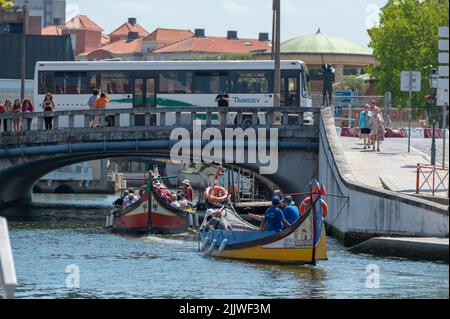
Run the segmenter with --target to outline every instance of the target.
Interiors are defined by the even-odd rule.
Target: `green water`
[[[447,264],[420,262],[397,259],[385,259],[348,253],[336,240],[330,238],[328,243],[329,259],[315,267],[309,266],[280,266],[262,265],[205,258],[197,251],[198,243],[192,240],[159,236],[127,237],[109,234],[103,228],[105,209],[37,209],[25,212],[26,218],[10,218],[10,231],[19,286],[16,294],[17,298],[315,298],[449,298],[449,268]],[[34,198],[38,202],[85,205],[109,205],[115,196],[69,195],[40,195]],[[379,288],[367,287],[367,266],[379,268]],[[72,285],[70,279],[72,269],[79,269],[79,285]]]

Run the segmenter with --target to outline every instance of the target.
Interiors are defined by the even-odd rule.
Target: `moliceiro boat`
[[[116,207],[106,219],[106,227],[109,231],[117,233],[134,234],[146,234],[150,233],[163,234],[179,234],[188,231],[190,227],[199,227],[198,216],[194,208],[190,207],[182,208],[178,208],[171,206],[165,194],[170,192],[163,182],[168,177],[160,177],[157,169],[149,172],[148,184],[140,188],[138,200],[127,207],[120,206]]]
[[[324,224],[321,196],[326,194],[317,181],[312,181],[311,186],[310,198],[314,204],[309,206],[295,223],[279,232],[263,231],[242,219],[236,212],[231,203],[217,210],[209,210],[202,224],[201,233],[202,240],[201,249],[205,255],[214,257],[271,263],[292,264],[311,264],[315,265],[317,261],[326,260],[327,256],[326,234]],[[211,217],[216,217],[217,222],[220,218],[221,226],[211,230],[210,223]]]

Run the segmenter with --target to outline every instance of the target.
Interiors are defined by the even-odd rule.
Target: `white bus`
[[[40,109],[46,92],[54,95],[57,110],[70,110],[89,109],[86,104],[94,89],[100,89],[110,97],[109,109],[118,109],[148,107],[208,107],[217,106],[215,100],[220,91],[224,90],[230,95],[229,107],[268,107],[274,104],[273,83],[274,61],[169,61],[165,62],[143,61],[100,61],[98,62],[37,62],[35,72],[35,105]],[[312,107],[308,69],[304,62],[298,61],[281,61],[281,106]],[[121,126],[128,126],[127,119],[121,117]],[[228,121],[234,121],[229,114]],[[167,120],[175,122],[175,116],[171,120]]]

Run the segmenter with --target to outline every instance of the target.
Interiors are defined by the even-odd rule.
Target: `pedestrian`
[[[1,102],[0,100],[0,115],[4,113],[4,107],[2,103]],[[2,126],[2,119],[0,119],[0,130]]]
[[[96,101],[96,109],[99,110],[105,110],[107,106],[107,102],[108,104],[110,102],[110,98],[105,94],[107,93],[102,92],[100,95],[100,99],[99,97]],[[99,116],[96,116],[94,121],[95,125],[94,127],[98,127],[100,123],[100,119]]]
[[[15,115],[16,114],[22,113],[22,106],[19,99],[15,99],[12,107],[12,111]],[[13,120],[13,131],[15,132],[19,132],[21,128],[21,118],[16,118],[14,119]]]
[[[291,225],[295,224],[300,217],[300,213],[298,208],[295,204],[292,197],[290,196],[285,196],[281,202],[281,208],[283,212],[284,217],[289,224]]]
[[[368,139],[370,139],[370,135],[371,131],[370,126],[372,116],[373,118],[373,114],[370,110],[370,106],[369,104],[365,104],[364,109],[365,110],[360,113],[359,122],[359,123],[361,131],[361,137],[363,138],[364,142],[364,149],[370,148]]]
[[[98,98],[99,98],[98,96],[100,93],[98,89],[95,89],[92,94],[92,95],[88,100],[86,104],[88,107],[90,111],[96,110],[96,103]],[[90,126],[91,128],[95,126],[94,125],[95,116],[92,116],[90,122]]]
[[[11,114],[12,112],[12,104],[10,100],[6,100],[4,105],[3,108],[3,114]],[[3,121],[4,132],[6,132],[8,129],[8,121],[9,120],[5,119]]]
[[[34,113],[35,109],[34,110],[34,106],[31,101],[32,100],[26,99],[25,99],[22,104],[22,113]],[[31,118],[27,118],[26,120],[25,118],[25,123],[27,123],[26,128],[26,130],[31,130],[31,127],[33,119]]]
[[[55,103],[53,97],[50,93],[47,93],[42,104],[42,108],[44,112],[54,112],[55,110]],[[45,126],[45,130],[52,130],[53,128],[53,117],[51,116],[46,116],[48,117],[44,117]]]
[[[221,108],[225,107],[229,107],[229,103],[230,99],[228,94],[227,94],[225,89],[223,89],[219,92],[221,93],[216,97],[215,102],[218,103],[218,107],[222,107]],[[220,112],[218,115],[219,124],[222,124],[222,118]]]
[[[383,116],[382,117],[381,111],[378,107],[374,107],[374,114],[371,119],[371,125],[370,123],[371,129],[371,134],[373,142],[373,148],[374,152],[377,145],[377,152],[380,152],[380,146],[382,141],[384,141],[385,135],[385,128]]]

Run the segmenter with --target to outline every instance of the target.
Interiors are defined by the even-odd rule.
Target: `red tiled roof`
[[[194,36],[193,32],[189,30],[171,29],[162,28],[158,28],[149,35],[143,41],[156,41],[160,43],[164,46],[178,42]]]
[[[87,56],[96,51],[107,51],[114,55],[132,55],[141,53],[142,41],[141,39],[136,39],[132,41],[122,40],[116,41],[97,49],[79,54],[81,56]]]
[[[69,21],[65,23],[64,27],[71,29],[85,29],[93,31],[99,31],[99,32],[103,31],[103,29],[99,27],[99,26],[86,16],[84,15],[78,15]]]
[[[41,35],[51,36],[56,35],[62,35],[62,31],[61,27],[57,26],[48,26],[50,27],[43,28],[41,31]]]
[[[127,22],[112,32],[109,36],[112,37],[127,37],[129,32],[138,32],[139,36],[140,37],[144,38],[148,36],[149,32],[144,29],[143,27],[138,24],[133,25]]]
[[[110,44],[110,37],[107,35],[102,35],[101,40],[101,45],[104,46]]]
[[[184,52],[207,53],[239,54],[245,54],[255,52],[264,52],[270,49],[270,44],[254,39],[242,39],[232,40],[222,37],[192,37],[153,51],[153,53],[180,53]]]

